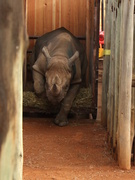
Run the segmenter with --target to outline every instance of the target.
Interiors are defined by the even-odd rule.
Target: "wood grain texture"
[[[76,36],[85,36],[86,32],[86,0],[74,0],[76,1],[68,0],[41,0],[37,1],[33,0],[27,0],[27,22],[28,32],[29,36],[37,35],[38,36],[42,35],[42,34],[50,31],[60,27],[62,26],[66,28],[70,31]]]
[[[129,1],[131,2],[123,1],[122,0],[121,7],[122,8],[121,15],[121,45],[120,49],[121,53],[121,60],[120,69],[121,67],[120,75],[119,96],[119,101],[118,120],[119,118],[118,127],[118,158],[120,167],[124,169],[130,169],[131,165],[131,148],[130,141],[131,113],[131,96],[132,76],[132,69],[133,49],[133,16],[134,4],[134,0]]]
[[[26,41],[24,26],[25,28],[24,19],[24,6],[23,1],[14,0],[11,4],[11,0],[5,1],[0,1],[0,22],[1,26],[0,41],[1,41],[0,46],[1,51],[0,56],[1,61],[0,70],[0,82],[1,86],[0,91],[0,179],[2,180],[11,179],[22,180],[23,160],[23,145],[22,138],[23,140],[22,133],[22,69],[23,65],[24,55],[26,49],[25,45]],[[5,52],[5,48],[7,49]]]

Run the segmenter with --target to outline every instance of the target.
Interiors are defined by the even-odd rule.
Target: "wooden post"
[[[131,110],[131,140],[130,138],[131,151],[131,153],[133,149],[133,162],[135,166],[135,87],[132,87],[132,95]],[[135,67],[135,64],[134,65]]]
[[[131,139],[132,137],[131,142],[131,148],[134,144],[133,150],[134,155],[133,153],[133,155],[134,159],[133,157],[134,163],[135,166],[135,13],[134,14],[134,46],[133,53],[134,51],[133,58],[133,69],[132,84],[132,97],[131,112],[131,122],[134,126],[131,126],[132,130]],[[134,3],[134,7],[135,9],[135,5]],[[134,140],[134,143],[133,142]]]
[[[110,59],[109,76],[108,90],[107,105],[107,130],[109,134],[109,143],[112,147],[113,130],[114,118],[114,93],[115,95],[114,88],[114,81],[115,75],[114,71],[115,61],[114,56],[115,58],[115,37],[116,37],[115,33],[116,27],[115,29],[116,24],[115,19],[116,15],[115,17],[115,3],[112,1],[111,5],[109,9],[111,9],[110,14],[112,18],[111,21],[111,47],[110,45],[111,52]]]
[[[114,98],[114,114],[113,131],[113,151],[116,159],[117,157],[116,151],[117,149],[116,150],[117,142],[117,134],[118,118],[118,107],[119,91],[119,70],[120,62],[119,64],[120,56],[120,30],[121,14],[121,6],[117,6],[116,9],[115,14],[116,12],[116,28],[115,33],[116,37],[115,42],[115,68],[114,66],[115,70],[115,74],[114,87],[115,91]]]
[[[87,85],[88,87],[89,83],[91,84],[94,82],[92,81],[93,75],[93,68],[92,70],[93,64],[93,50],[94,46],[93,48],[94,44],[93,46],[94,36],[94,1],[91,1],[87,0],[86,13],[86,49],[88,64],[86,79]]]
[[[23,90],[25,90],[25,88],[27,80],[27,57],[23,57],[25,58],[23,64]],[[27,29],[27,4],[26,0],[24,0],[24,32],[27,39],[27,43],[28,42]]]
[[[101,122],[106,128],[107,124],[107,97],[108,91],[109,75],[109,70],[110,58],[110,54],[106,55],[104,56],[103,67],[103,76],[102,93],[102,103],[101,118]],[[111,41],[110,43],[111,37],[111,20],[110,7],[111,1],[106,0],[106,11],[105,28],[105,48],[106,50],[110,50],[110,45]]]
[[[121,30],[120,28],[121,34],[120,61],[120,69],[121,67],[120,74],[119,95],[119,101],[118,120],[119,118],[118,125],[118,156],[119,166],[124,169],[130,169],[131,165],[131,152],[130,141],[130,137],[131,109],[131,95],[132,75],[132,69],[133,49],[133,16],[134,4],[134,0],[128,1],[123,1],[125,0],[121,1]]]
[[[20,180],[22,179],[23,157],[22,131],[22,74],[24,54],[25,49],[25,45],[24,38],[25,40],[24,26],[23,1],[13,0],[15,1],[5,0],[1,0],[0,3],[0,51],[1,51],[0,56],[0,179],[3,180],[11,179]]]
[[[94,104],[93,102],[94,107],[97,107],[97,103],[98,89],[98,67],[99,51],[99,26],[100,12],[99,14],[100,10],[100,0],[96,0],[95,3],[95,10],[94,15],[95,13],[95,16],[94,20],[95,18],[94,33],[94,40],[93,53],[94,51],[93,56],[93,77],[92,75],[93,79],[93,89],[92,87],[93,91],[92,89],[93,93],[92,92],[94,101]],[[94,119],[98,118],[97,117],[97,112],[92,114],[93,118]]]
[[[95,110],[92,114],[93,119],[96,119],[97,113],[97,87],[98,85],[96,80],[98,75],[97,71],[98,51],[98,47],[97,47],[99,40],[99,12],[100,0],[92,1],[87,0],[86,18],[86,49],[88,62],[88,66],[87,70],[86,79],[87,86],[91,85],[93,97],[93,101],[92,105],[95,109]]]

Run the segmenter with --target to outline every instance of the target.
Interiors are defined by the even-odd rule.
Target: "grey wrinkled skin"
[[[31,60],[31,64],[33,71],[34,89],[36,94],[38,95],[46,93],[48,100],[53,104],[57,106],[58,103],[61,103],[61,108],[54,121],[55,124],[59,126],[64,126],[68,124],[68,114],[71,108],[73,101],[76,96],[79,89],[85,78],[87,63],[86,54],[83,47],[77,38],[72,35],[69,31],[64,28],[60,28],[42,36],[37,40],[33,51]]]

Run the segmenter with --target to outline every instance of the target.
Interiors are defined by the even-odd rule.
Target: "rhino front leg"
[[[73,101],[76,96],[80,86],[80,84],[74,84],[76,85],[71,85],[71,86],[66,96],[62,102],[61,104],[61,108],[60,111],[56,117],[54,121],[54,123],[60,126],[66,126],[68,123],[68,119],[67,117],[72,105]]]

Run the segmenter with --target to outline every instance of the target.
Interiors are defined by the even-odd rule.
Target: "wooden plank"
[[[55,27],[57,28],[61,27],[61,0],[56,0],[56,14],[55,19],[56,17],[55,22],[56,22]]]
[[[44,34],[43,28],[44,26],[44,11],[43,13],[44,7],[43,9],[44,5],[44,1],[42,0],[38,1],[35,1],[35,20],[34,18],[35,26],[35,34],[33,35],[40,36],[43,34]]]
[[[27,28],[28,34],[32,36],[33,35],[35,35],[35,0],[27,0],[26,2],[26,6],[27,10],[26,8],[27,14]],[[32,49],[34,45],[34,41],[30,41],[29,44],[29,49]]]
[[[131,112],[131,121],[134,125],[134,126],[130,126],[132,127],[132,133],[131,138],[134,138],[132,139],[131,140],[131,147],[133,147],[133,154],[134,152],[133,157],[133,163],[135,166],[135,85],[134,88],[132,85],[132,97]],[[132,81],[133,79],[133,75],[135,78],[135,12],[134,15],[134,46],[133,53],[134,51],[133,56],[133,72]],[[135,9],[135,5],[134,3],[134,7]]]
[[[90,2],[91,1],[87,0],[86,15],[86,51],[87,55],[88,67],[90,66],[90,61],[89,63],[90,55]],[[89,67],[87,70],[86,80],[87,84],[88,87],[89,77],[89,69],[88,71]]]
[[[116,37],[115,42],[115,76],[114,87],[115,91],[114,98],[115,98],[114,101],[114,116],[113,133],[113,151],[115,158],[116,160],[117,158],[117,134],[118,118],[118,107],[119,91],[119,71],[120,61],[119,63],[120,57],[120,29],[121,13],[120,15],[121,9],[121,5],[119,8],[117,5],[116,10],[116,29],[115,33]]]
[[[34,35],[35,33],[35,0],[28,0],[26,1],[27,13],[27,29],[30,35]]]
[[[133,20],[134,4],[134,0],[130,0],[132,1],[121,1],[121,30],[120,28],[121,34],[121,45],[120,50],[121,56],[120,54],[121,59],[120,72],[119,96],[119,101],[118,120],[119,118],[118,127],[118,160],[120,168],[126,169],[130,169],[131,167],[131,151],[130,138],[131,108],[131,93],[132,73],[132,63],[131,59],[133,58]]]
[[[1,41],[0,46],[1,51],[0,56],[1,61],[0,62],[0,81],[1,85],[0,96],[0,180],[12,179],[21,180],[22,178],[23,161],[22,126],[22,69],[25,49],[25,45],[24,26],[24,16],[23,11],[24,13],[23,1],[14,0],[14,1],[7,0],[6,2],[3,0],[0,3],[0,22],[1,26],[0,41]]]
[[[52,22],[53,18],[52,13],[53,0],[45,0],[44,3],[44,8],[43,23],[43,32],[45,33],[51,31],[52,31],[53,27],[53,20]]]
[[[133,149],[133,163],[135,166],[135,89],[133,86],[132,89],[132,94],[131,109],[131,138],[130,138],[131,152]]]
[[[94,40],[94,1],[91,1],[87,0],[86,19],[86,48],[88,63],[87,73],[86,78],[87,86],[90,84],[88,83],[92,84],[93,80],[92,82],[93,76],[93,50],[94,42],[93,44]]]
[[[115,76],[114,72],[115,68],[114,69],[115,65],[115,58],[114,60],[115,54],[115,37],[116,37],[115,33],[116,27],[115,29],[116,25],[115,20],[116,16],[114,15],[116,15],[115,10],[115,5],[113,1],[112,0],[110,8],[112,8],[110,12],[112,14],[110,14],[112,18],[111,23],[111,48],[110,46],[111,50],[110,60],[109,75],[109,81],[108,92],[107,109],[108,114],[107,115],[107,130],[109,134],[109,142],[108,142],[111,147],[112,147],[113,133],[114,114],[114,93],[115,95],[114,88],[114,76]]]
[[[92,89],[93,99],[93,108],[94,106],[96,110],[97,104],[97,80],[96,82],[97,76],[97,68],[98,52],[97,47],[98,49],[99,33],[99,1],[96,1],[96,5],[94,1],[87,1],[86,16],[86,48],[88,63],[87,73],[86,78],[87,86],[91,85]],[[93,118],[96,119],[97,112],[95,111],[96,112],[92,114]],[[95,41],[95,45],[94,43]]]
[[[72,0],[71,12],[70,21],[72,25],[71,24],[72,30],[73,33],[74,31],[74,35],[77,36],[79,35],[79,27],[78,29],[80,20],[79,17],[79,6],[80,0],[77,1],[79,2],[73,1]],[[81,27],[80,28],[81,30]]]
[[[85,38],[86,34],[86,5],[87,1],[85,0],[80,0],[78,4],[78,20],[79,18],[78,27],[78,32],[77,36],[84,36]]]
[[[110,55],[106,55],[104,56],[103,67],[103,77],[102,94],[102,103],[101,118],[101,122],[106,128],[107,126],[107,100],[108,88],[109,80],[108,76],[109,78],[109,73],[110,59]],[[110,50],[110,45],[111,41],[110,43],[111,37],[111,15],[110,13],[111,1],[106,0],[106,12],[105,29],[105,45],[104,45],[106,50]]]
[[[71,29],[70,26],[71,26],[70,22],[70,18],[71,6],[71,2],[69,1],[61,1],[61,25],[69,30]],[[71,32],[73,33],[72,30]]]
[[[86,20],[86,12],[85,14],[86,10],[85,12],[86,8],[86,0],[74,0],[76,1],[71,1],[71,12],[70,21],[71,25],[70,29],[71,27],[71,32],[73,32],[75,36],[85,36],[86,30],[85,32]]]
[[[92,89],[93,91],[93,101],[94,107],[98,108],[97,107],[97,103],[98,89],[98,80],[97,82],[98,76],[98,67],[99,51],[99,22],[100,16],[99,12],[100,8],[100,2],[101,1],[97,0],[95,2],[94,10],[95,8],[94,12],[95,10],[94,15],[94,46],[93,61],[93,77],[92,75],[93,79]],[[97,113],[94,115],[93,113],[93,119],[96,119],[97,115]]]
[[[23,91],[25,89],[27,77],[27,58],[25,57],[23,64]],[[24,0],[24,22],[25,34],[27,37],[27,5],[26,0]]]

